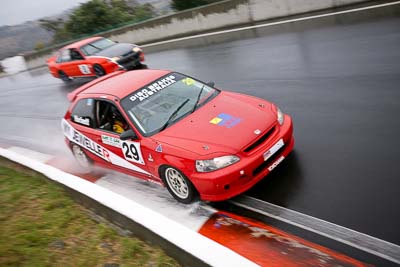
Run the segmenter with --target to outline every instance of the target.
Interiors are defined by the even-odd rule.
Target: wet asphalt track
[[[215,81],[217,87],[250,94],[273,101],[294,118],[296,143],[295,152],[275,171],[246,194],[395,243],[400,245],[400,176],[398,172],[400,137],[400,19],[388,19],[373,22],[311,29],[202,47],[147,54],[147,64],[153,68],[166,68],[180,71],[207,81]],[[60,120],[68,105],[65,95],[86,81],[76,81],[68,87],[60,81],[51,77],[46,69],[0,78],[0,144],[14,144],[57,154],[67,153],[60,130]]]

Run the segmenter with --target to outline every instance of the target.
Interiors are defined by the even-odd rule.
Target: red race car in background
[[[180,73],[163,70],[139,70],[131,72],[118,71],[93,81],[75,90],[68,95],[71,104],[62,122],[62,128],[68,145],[80,165],[87,168],[94,164],[132,175],[153,182],[165,185],[174,198],[183,203],[190,203],[198,196],[203,200],[216,201],[225,200],[248,190],[281,163],[293,149],[294,144],[292,120],[275,105],[265,100],[250,96],[221,90],[214,88],[213,83],[205,83]]]
[[[123,43],[118,43],[102,37],[92,37],[68,45],[60,49],[57,54],[47,60],[47,64],[51,74],[55,77],[61,79],[65,82],[70,82],[73,78],[95,76],[99,77],[121,69],[130,70],[143,67],[144,54],[141,48],[135,44]]]

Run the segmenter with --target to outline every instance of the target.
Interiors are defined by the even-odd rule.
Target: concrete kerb
[[[158,245],[179,262],[185,266],[259,266],[254,263],[241,256],[229,249],[189,229],[184,226],[137,203],[113,192],[81,178],[67,173],[48,165],[6,149],[0,148],[0,156],[25,166],[44,175],[53,181],[63,185],[71,195],[81,203],[93,210],[101,216],[109,220],[117,225],[129,230],[139,237],[145,240]]]

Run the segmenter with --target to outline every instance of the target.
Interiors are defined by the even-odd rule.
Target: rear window
[[[71,120],[76,123],[89,127],[94,127],[94,99],[88,98],[90,99],[82,99],[78,101],[76,105],[73,109],[71,116]]]
[[[71,60],[70,51],[69,49],[65,49],[58,53],[57,59],[56,62],[59,63],[63,62],[67,62]]]

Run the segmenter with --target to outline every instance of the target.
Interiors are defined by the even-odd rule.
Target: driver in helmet
[[[122,116],[117,109],[113,108],[112,111],[113,127],[113,131],[119,134],[123,133],[126,129],[127,131],[128,126]]]

